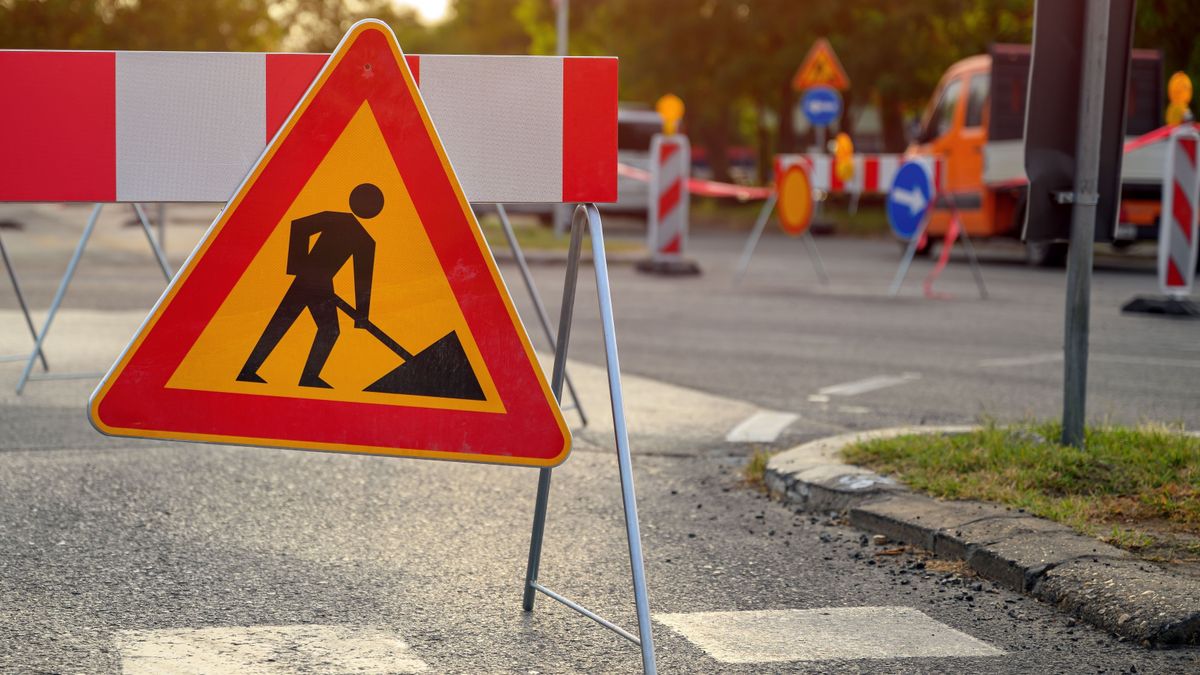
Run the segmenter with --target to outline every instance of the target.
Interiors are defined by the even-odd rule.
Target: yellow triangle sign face
[[[557,466],[569,452],[570,434],[475,219],[435,131],[393,33],[381,22],[363,21],[353,27],[93,396],[89,412],[94,425],[107,434],[541,466]]]
[[[793,78],[793,89],[799,91],[817,86],[829,86],[842,91],[850,89],[850,81],[832,48],[829,42],[822,37],[813,45]]]

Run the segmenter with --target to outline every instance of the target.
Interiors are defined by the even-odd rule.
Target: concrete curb
[[[915,494],[891,479],[839,461],[840,448],[859,441],[915,434],[959,434],[978,428],[973,426],[892,427],[811,441],[770,458],[764,479],[772,497],[809,511],[845,511],[855,527],[934,552],[937,557],[962,560],[981,576],[1054,605],[1101,628],[1145,645],[1200,644],[1200,583],[1175,575],[1093,538],[1079,535],[1065,526],[1006,507],[978,502],[946,502]]]

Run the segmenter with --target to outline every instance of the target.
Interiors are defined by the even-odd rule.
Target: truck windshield
[[[952,127],[955,113],[960,96],[961,80],[955,79],[948,83],[942,92],[932,114],[928,119],[925,127],[922,131],[919,142],[926,143],[934,140],[949,132]]]

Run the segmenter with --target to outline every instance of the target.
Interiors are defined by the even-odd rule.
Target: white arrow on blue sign
[[[814,126],[828,126],[838,119],[842,110],[842,100],[838,90],[828,86],[818,86],[807,89],[801,101],[802,110],[809,121]]]
[[[909,161],[903,164],[897,172],[886,200],[886,210],[888,221],[895,235],[902,240],[908,241],[917,233],[924,218],[929,204],[933,197],[929,171],[921,162]]]

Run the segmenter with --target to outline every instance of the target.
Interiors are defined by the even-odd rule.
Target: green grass
[[[569,235],[557,236],[551,227],[540,225],[536,219],[513,215],[510,218],[517,241],[524,251],[568,251],[570,240]],[[509,246],[497,216],[490,214],[479,219],[488,245],[495,251],[506,251]],[[644,251],[645,246],[639,241],[611,236],[605,239],[607,253],[632,253]],[[584,253],[591,251],[591,239],[585,236],[583,243]]]
[[[896,476],[915,489],[943,499],[959,500],[974,499],[1009,505],[1067,525],[1153,559],[1200,558],[1200,439],[1163,425],[1112,426],[1087,429],[1084,450],[1059,445],[1060,428],[1057,423],[1034,423],[1011,426],[988,424],[976,432],[953,436],[918,435],[864,442],[843,449],[846,461]]]
[[[750,486],[765,491],[766,489],[765,478],[767,465],[770,459],[775,453],[756,447],[746,463],[742,469],[743,481]]]

